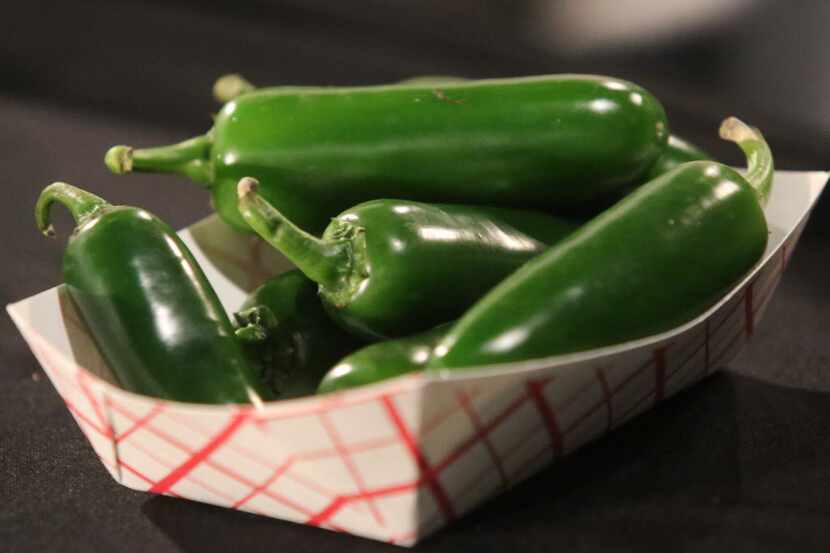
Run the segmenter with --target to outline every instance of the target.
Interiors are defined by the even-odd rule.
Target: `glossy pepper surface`
[[[721,137],[737,142],[748,156],[748,170],[745,177],[726,165],[703,161],[685,163],[648,183],[504,280],[464,315],[435,349],[430,368],[441,370],[527,360],[607,346],[669,330],[703,312],[744,275],[762,256],[767,240],[767,227],[762,207],[771,187],[773,168],[771,153],[759,133],[730,117],[721,128]]]
[[[39,229],[49,236],[54,234],[50,221],[50,207],[57,201],[69,209],[77,225],[69,240],[63,259],[63,275],[69,296],[77,306],[100,350],[122,386],[127,390],[164,399],[202,403],[245,403],[267,398],[269,393],[258,380],[213,289],[188,249],[168,225],[146,211],[132,207],[111,205],[95,195],[64,183],[55,183],[44,189],[36,204],[36,219]]]
[[[708,154],[687,140],[670,133],[664,151],[642,179],[638,182],[633,182],[612,191],[609,195],[598,197],[596,201],[588,205],[579,206],[573,213],[580,213],[584,215],[595,214],[605,209],[629,193],[642,183],[650,180],[672,169],[681,163],[697,160],[708,160],[712,159]],[[224,103],[243,95],[257,90],[256,86],[237,73],[221,76],[214,84],[213,94],[216,100]],[[447,83],[465,82],[467,79],[459,77],[442,75],[422,75],[399,81],[402,84],[427,84],[437,86]],[[278,90],[309,90],[315,87],[295,86],[280,86]],[[270,87],[272,91],[278,87]]]
[[[711,160],[710,156],[694,145],[686,140],[674,135],[670,135],[665,151],[655,163],[642,181],[632,183],[613,191],[611,194],[599,199],[594,203],[576,211],[580,215],[584,217],[597,214],[612,206],[644,183],[654,179],[683,163],[699,160]]]
[[[345,357],[332,367],[319,384],[318,393],[328,393],[366,385],[424,369],[430,359],[432,350],[448,331],[452,323],[445,323],[434,328],[415,335],[389,340],[368,345]]]
[[[247,229],[236,204],[236,182],[249,175],[263,181],[262,195],[293,221],[312,233],[319,233],[337,213],[368,199],[391,198],[535,208],[580,205],[642,177],[664,151],[668,133],[664,109],[650,93],[635,84],[608,77],[573,75],[449,82],[421,82],[350,88],[317,88],[297,87],[254,90],[237,96],[223,107],[209,132],[176,145],[146,149],[115,146],[107,153],[106,163],[113,172],[147,171],[181,173],[211,189],[214,207],[225,221],[239,229]]]
[[[355,206],[334,218],[320,239],[299,228],[256,193],[256,181],[247,177],[239,182],[239,208],[249,225],[262,237],[286,256],[305,274],[320,285],[319,292],[330,314],[344,327],[367,337],[382,338],[411,334],[453,319],[499,281],[575,229],[574,223],[536,212],[500,208],[454,204],[439,205],[400,200],[375,200]]]
[[[262,378],[271,388],[278,400],[313,394],[324,375],[339,359],[357,349],[365,346],[367,342],[348,333],[333,322],[326,312],[317,293],[317,285],[297,270],[291,270],[270,279],[251,293],[235,316],[238,327],[237,334],[246,344],[263,373]]]

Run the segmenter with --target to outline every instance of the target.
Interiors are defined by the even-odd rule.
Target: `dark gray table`
[[[728,162],[739,162],[738,152],[714,137],[719,119],[733,112],[765,130],[782,169],[827,169],[826,144],[830,143],[830,103],[824,104],[827,56],[823,32],[830,10],[817,1],[784,8],[765,3],[720,26],[667,41],[587,53],[552,51],[526,31],[542,2],[383,3],[271,2],[205,4],[182,1],[165,3],[111,2],[63,3],[29,2],[6,9],[0,30],[0,156],[4,197],[0,205],[0,298],[6,304],[58,283],[63,240],[48,241],[36,232],[31,212],[40,188],[59,178],[99,192],[112,201],[144,206],[179,228],[209,213],[206,194],[173,177],[136,176],[122,181],[107,174],[100,159],[113,143],[157,144],[203,131],[209,124],[211,80],[234,69],[266,84],[384,82],[416,74],[504,75],[570,71],[613,73],[647,85],[664,100],[674,127]],[[830,301],[826,293],[830,199],[822,199],[751,345],[725,370],[487,504],[418,546],[423,551],[667,551],[822,551],[830,544],[830,405]],[[392,546],[195,503],[138,493],[116,485],[103,469],[9,319],[0,316],[0,551],[335,551],[393,551]],[[68,217],[57,219],[61,235],[70,227]]]

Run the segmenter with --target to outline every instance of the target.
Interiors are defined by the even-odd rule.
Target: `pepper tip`
[[[131,172],[133,167],[133,148],[125,145],[117,145],[109,149],[105,156],[105,163],[111,172],[119,175]]]
[[[216,100],[223,103],[230,101],[241,95],[256,89],[252,84],[239,74],[234,73],[221,76],[214,84],[213,89],[213,95]]]
[[[742,121],[736,117],[730,116],[723,121],[719,129],[719,135],[722,139],[734,142],[740,142],[751,139],[756,137],[756,132]]]
[[[251,194],[256,192],[259,186],[259,182],[255,179],[251,177],[243,177],[239,182],[237,186],[237,196],[241,199]]]

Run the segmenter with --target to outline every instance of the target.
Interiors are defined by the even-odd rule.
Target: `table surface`
[[[100,160],[107,147],[115,143],[162,144],[202,131],[209,125],[211,81],[232,69],[266,84],[385,82],[420,73],[483,76],[577,71],[611,73],[642,83],[663,99],[674,128],[729,163],[741,162],[737,151],[717,141],[714,131],[723,115],[735,113],[766,131],[780,169],[828,169],[822,150],[830,141],[830,104],[822,105],[826,44],[819,30],[830,14],[826,4],[807,2],[786,12],[767,3],[712,28],[689,33],[676,40],[625,45],[611,50],[573,50],[524,32],[544,2],[412,3],[364,2],[356,12],[325,1],[197,4],[182,0],[167,3],[91,2],[72,7],[36,1],[15,7],[0,25],[0,151],[5,199],[0,205],[0,298],[6,304],[56,284],[68,217],[58,217],[59,240],[47,241],[35,231],[31,209],[42,186],[61,179],[103,194],[112,202],[145,206],[178,229],[210,213],[205,193],[179,178],[139,175],[123,181],[109,175]],[[830,201],[825,197],[818,205],[754,339],[737,360],[711,378],[549,468],[415,547],[424,551],[548,551],[564,545],[570,551],[820,551],[830,542],[830,345],[824,336],[830,325],[830,300],[826,291]],[[118,486],[101,465],[8,317],[0,318],[0,551],[229,551],[393,551],[393,546],[187,501],[146,495]]]

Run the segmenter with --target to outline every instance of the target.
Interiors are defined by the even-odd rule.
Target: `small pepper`
[[[52,203],[58,202],[68,208],[77,225],[70,238],[63,258],[63,274],[69,296],[77,306],[104,358],[125,390],[165,399],[201,403],[237,403],[258,402],[269,397],[268,391],[258,380],[234,334],[232,326],[208,280],[185,245],[168,225],[146,211],[134,207],[110,205],[100,197],[64,183],[55,183],[42,190],[35,209],[37,227],[48,236],[55,235],[49,219]]]
[[[287,399],[315,393],[317,386],[330,367],[342,357],[366,345],[366,341],[353,336],[334,323],[327,314],[317,294],[317,285],[306,277],[298,270],[291,270],[270,279],[251,293],[235,316],[238,329],[236,333],[248,346],[254,359],[262,371],[262,378],[271,388],[277,399]]]
[[[576,224],[541,213],[481,206],[427,204],[401,200],[374,200],[345,211],[332,220],[321,239],[303,231],[256,193],[257,181],[246,177],[239,182],[239,209],[250,226],[268,242],[280,251],[311,279],[320,285],[320,294],[327,309],[336,321],[351,331],[370,338],[385,338],[412,334],[455,318],[489,289],[521,265],[572,231]]]
[[[315,234],[321,232],[333,215],[361,202],[377,198],[394,198],[543,209],[581,205],[642,177],[665,149],[668,131],[664,110],[655,97],[637,85],[610,77],[575,75],[441,82],[420,82],[361,87],[280,87],[243,92],[222,107],[209,132],[175,145],[146,149],[116,146],[108,151],[104,162],[115,174],[143,171],[180,173],[210,189],[215,209],[225,221],[239,230],[249,230],[237,209],[236,182],[246,175],[263,181],[262,196],[301,227]]]
[[[736,142],[747,155],[748,167],[745,177],[726,165],[707,161],[686,162],[643,186],[501,282],[460,318],[437,347],[429,366],[436,371],[519,361],[593,349],[664,332],[697,316],[716,301],[762,257],[769,232],[762,208],[770,191],[774,171],[771,153],[761,134],[732,117],[721,126],[721,137]]]
[[[336,365],[331,368],[319,384],[318,393],[324,394],[365,385],[421,370],[426,366],[430,358],[432,350],[448,331],[452,323],[446,323],[418,334],[371,344],[362,348],[340,360]]]

